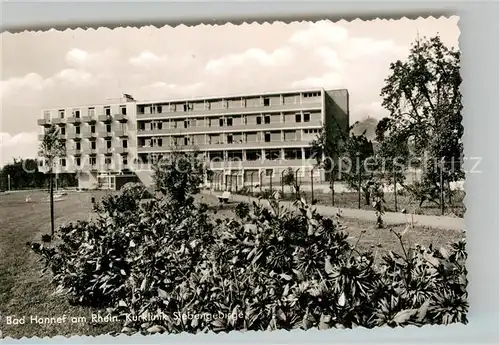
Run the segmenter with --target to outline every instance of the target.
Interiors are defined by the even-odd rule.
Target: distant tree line
[[[14,161],[0,168],[0,190],[8,190],[9,178],[10,175],[10,190],[35,189],[41,189],[48,188],[49,184],[48,176],[44,173],[39,171],[38,167],[38,163],[36,159],[29,159],[15,158]],[[57,186],[62,188],[75,186],[79,185],[75,173],[62,173],[57,175]]]

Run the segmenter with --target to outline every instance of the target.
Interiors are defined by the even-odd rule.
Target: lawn
[[[395,199],[394,192],[384,194],[385,204],[385,208],[387,212],[394,212],[396,209],[396,205],[395,201],[397,201],[397,211],[401,211],[405,209],[409,212],[416,214],[431,215],[441,215],[441,210],[439,204],[427,201],[419,209],[419,202],[409,195],[405,193],[402,195],[398,195]],[[463,201],[466,192],[458,191],[451,200],[451,207],[446,197],[445,202],[444,216],[450,216],[459,217],[463,218],[466,210]],[[334,196],[334,207],[345,208],[358,209],[359,203],[358,192],[337,192]],[[314,191],[314,198],[318,204],[332,206],[332,194],[319,191]],[[363,193],[361,196],[361,209],[374,211],[372,205],[366,205]],[[309,203],[312,198],[310,191],[306,192],[304,191],[301,193]],[[290,194],[286,194],[284,199],[294,199],[294,195]],[[276,186],[277,190],[282,190]]]
[[[30,323],[30,316],[47,317],[85,317],[87,321],[91,319],[91,314],[99,311],[83,307],[70,305],[64,297],[53,295],[54,287],[50,285],[49,277],[40,275],[42,267],[35,255],[25,244],[29,241],[40,241],[41,235],[50,232],[49,204],[44,200],[47,194],[43,192],[20,192],[8,194],[0,194],[0,229],[1,233],[0,252],[2,259],[0,263],[0,308],[3,336],[18,337],[44,336],[97,335],[120,330],[122,325],[115,323],[66,322],[59,324],[42,324]],[[387,229],[376,229],[373,223],[350,219],[341,219],[342,224],[347,227],[353,244],[361,236],[358,247],[363,250],[378,250],[377,256],[388,250],[401,251],[396,237]],[[101,197],[104,192],[86,192],[82,193],[70,192],[62,201],[56,202],[56,226],[69,221],[88,218],[91,213],[91,196]],[[405,243],[420,243],[426,245],[432,243],[439,246],[463,237],[463,232],[448,230],[444,231],[420,227],[414,227],[405,237]],[[202,201],[211,204],[215,217],[231,215],[235,203],[230,203],[221,209],[217,206],[218,202],[213,196],[200,196]],[[5,325],[6,316],[26,317],[26,323],[22,325]],[[404,224],[391,227],[396,231],[402,231]],[[31,196],[33,203],[24,203],[27,195]],[[362,229],[368,230],[361,235]],[[376,247],[381,242],[382,248]]]

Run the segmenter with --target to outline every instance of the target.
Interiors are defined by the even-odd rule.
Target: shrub
[[[129,203],[109,203],[107,212],[94,221],[73,223],[58,230],[59,244],[51,247],[28,243],[42,257],[60,290],[74,302],[104,307],[124,320],[123,332],[132,333],[182,332],[311,328],[396,326],[401,325],[442,324],[467,321],[465,242],[454,243],[449,249],[436,250],[415,245],[411,250],[403,247],[404,255],[389,253],[378,267],[371,253],[361,253],[347,241],[347,234],[337,220],[321,216],[302,200],[295,202],[295,209],[287,209],[270,199],[268,208],[255,204],[237,207],[239,218],[211,219],[206,205],[190,203],[182,206],[167,199],[155,199],[141,206]]]

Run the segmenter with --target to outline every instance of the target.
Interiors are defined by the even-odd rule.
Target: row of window
[[[95,157],[88,157],[88,164],[92,166],[98,165],[97,164],[97,158]],[[78,156],[75,160],[75,166],[80,167],[82,164],[82,159]],[[65,158],[61,158],[60,160],[60,164],[63,168],[67,166],[67,162]],[[112,158],[110,157],[105,157],[104,163],[107,164],[111,164],[112,162]],[[128,159],[125,155],[122,158],[122,162],[123,166],[128,164]]]
[[[164,105],[139,105],[138,108],[139,113],[144,114],[146,110],[151,114],[157,113],[170,112],[180,111],[181,110],[185,112],[194,111],[195,107],[193,102],[183,102],[185,103],[180,103]],[[266,107],[271,106],[271,97],[261,97],[258,105]],[[308,93],[303,93],[303,97],[306,98],[318,97],[321,96],[321,92],[310,92]],[[220,107],[224,109],[229,107],[229,100],[218,100],[220,101],[215,101],[216,103],[220,102]],[[211,101],[204,101],[203,106],[204,110],[211,110],[212,106]],[[238,100],[241,107],[247,107],[247,99],[243,98]],[[280,105],[283,101],[280,97]]]
[[[109,138],[105,140],[106,144],[106,148],[111,149],[112,147],[112,142]],[[78,140],[76,143],[75,141],[75,150],[81,150],[81,144]],[[128,148],[128,141],[125,139],[123,139],[122,142],[122,147],[124,148]],[[90,141],[92,151],[93,149],[94,151],[97,147],[97,145],[95,141]]]
[[[81,134],[81,127],[80,125],[76,125],[74,126],[75,130],[75,134],[77,134],[77,135]],[[105,127],[106,132],[112,132],[112,128],[111,124],[106,124]],[[96,133],[96,126],[94,125],[90,125],[90,133]],[[66,135],[66,128],[64,127],[60,127],[60,134],[62,135]],[[126,131],[126,128],[124,127],[123,126],[122,130]]]
[[[235,120],[241,118],[241,117],[228,116],[220,118],[218,123],[220,127],[229,127],[233,126]],[[187,128],[200,126],[200,122],[204,125],[204,119],[185,119],[183,122],[183,128]],[[311,114],[307,113],[301,114],[299,113],[295,115],[295,123],[300,123],[302,122],[307,123],[311,121]],[[271,115],[264,115],[255,117],[255,124],[259,125],[264,124],[271,124]],[[163,121],[155,121],[150,123],[150,130],[163,130]],[[146,130],[146,122],[141,121],[139,124],[139,129],[143,131]],[[173,128],[178,128],[178,121],[172,121]],[[246,117],[243,117],[242,124],[247,125],[248,123]],[[208,127],[212,127],[212,121],[208,121]],[[168,121],[167,123],[167,129],[168,127]]]
[[[81,110],[75,109],[71,111],[71,113],[72,117],[79,118],[80,118],[81,114]],[[58,109],[58,114],[60,118],[65,118],[66,114],[66,110],[64,109]],[[91,107],[87,109],[88,111],[88,115],[91,116],[95,116],[95,107]],[[127,110],[126,106],[120,106],[120,113],[123,115],[127,115]],[[105,116],[106,115],[110,116],[111,114],[111,109],[108,105],[108,107],[104,107]],[[45,111],[45,113],[44,114],[46,118],[50,118],[50,111]]]

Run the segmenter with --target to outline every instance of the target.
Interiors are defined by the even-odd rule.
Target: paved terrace
[[[414,225],[447,230],[466,230],[464,218],[441,216],[417,215],[404,214],[399,212],[386,212],[383,216],[383,220],[385,224],[405,224],[411,221],[412,216]],[[376,215],[375,211],[363,210],[357,209],[341,208],[323,205],[315,205],[314,208],[321,214],[325,216],[334,216],[338,214],[345,218],[351,218],[372,221],[376,222]],[[253,197],[231,194],[230,202],[250,202],[254,201],[258,203],[260,199]],[[293,207],[293,201],[280,201],[280,204],[288,208]],[[219,195],[223,192],[206,191],[206,190],[201,193],[208,195]],[[269,205],[265,199],[260,201]]]

